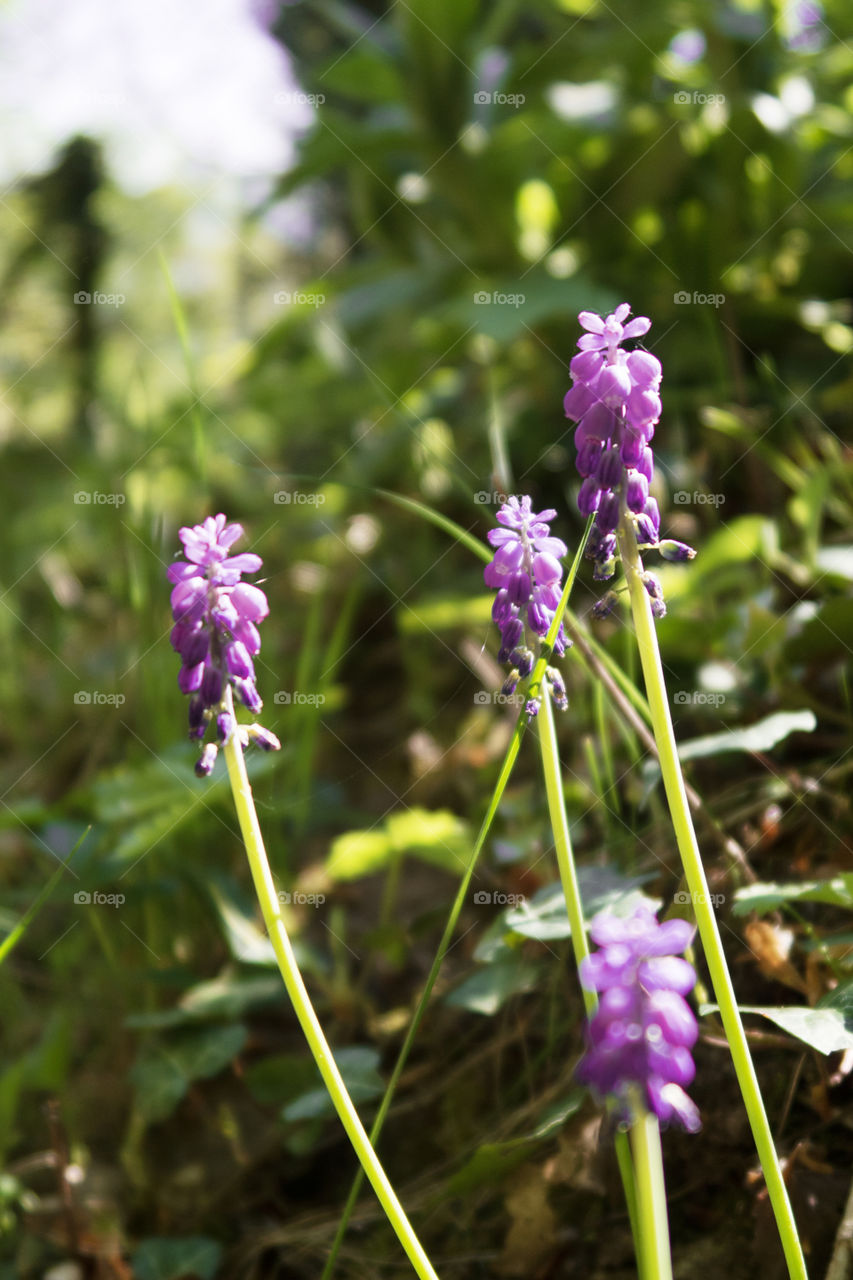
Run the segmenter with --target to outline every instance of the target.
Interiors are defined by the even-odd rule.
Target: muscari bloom
[[[501,527],[490,531],[486,537],[496,552],[484,571],[485,584],[498,591],[491,614],[501,633],[500,662],[513,662],[513,668],[503,688],[504,694],[512,694],[520,680],[530,676],[536,656],[530,645],[548,634],[561,594],[562,565],[559,560],[567,554],[567,547],[560,539],[551,536],[549,523],[557,514],[553,508],[534,514],[530,496],[511,497],[505,500],[496,516]],[[557,668],[548,666],[545,673],[555,704],[562,710],[568,705],[564,682]],[[561,622],[554,644],[554,652],[561,656],[570,643]],[[531,717],[539,711],[536,698],[527,701],[526,710]]]
[[[257,625],[270,613],[267,598],[259,587],[241,581],[243,574],[257,572],[262,566],[261,558],[252,552],[230,556],[230,548],[244,533],[239,523],[228,524],[222,513],[196,526],[179,529],[186,559],[170,564],[167,577],[175,585],[170,597],[174,622],[170,641],[183,660],[177,681],[182,692],[190,695],[189,722],[191,739],[203,740],[210,723],[215,721],[218,744],[224,744],[236,732],[245,746],[251,739],[264,749],[279,749],[278,739],[259,725],[238,727],[227,692],[230,685],[240,701],[255,715],[263,706],[256,689],[253,659],[261,650]],[[196,765],[196,773],[205,777],[212,771],[218,750],[217,743],[207,743]]]
[[[632,1118],[631,1095],[638,1091],[648,1108],[663,1122],[674,1120],[693,1133],[701,1127],[698,1110],[685,1091],[696,1073],[690,1051],[698,1036],[697,1020],[684,998],[697,982],[694,968],[677,954],[688,946],[695,930],[686,920],[673,919],[660,923],[651,911],[641,906],[631,917],[619,917],[604,911],[591,921],[590,936],[600,949],[582,962],[580,972],[582,985],[599,993],[600,1003],[587,1028],[588,1048],[576,1072],[579,1081],[592,1087],[597,1095],[616,1099],[624,1120]]]
[[[628,320],[630,305],[624,302],[606,319],[592,312],[581,312],[578,318],[586,333],[578,340],[579,351],[569,364],[574,383],[564,398],[565,415],[578,423],[574,438],[577,451],[576,465],[582,479],[577,505],[583,516],[595,515],[585,554],[595,562],[594,577],[600,581],[610,580],[616,570],[617,531],[623,512],[633,523],[641,549],[656,548],[667,559],[689,559],[695,554],[692,548],[673,540],[660,541],[660,515],[657,502],[648,492],[655,468],[650,444],[661,412],[660,387],[663,369],[655,356],[641,349],[625,352],[621,343],[646,335],[652,323],[646,316]],[[666,613],[659,581],[650,572],[643,575],[656,618]],[[610,611],[615,600],[610,592],[594,611],[601,617]]]

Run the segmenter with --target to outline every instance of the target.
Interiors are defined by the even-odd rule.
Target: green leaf
[[[310,1054],[303,1052],[270,1055],[251,1064],[245,1072],[246,1084],[253,1096],[262,1104],[283,1106],[315,1089],[318,1073],[316,1064]]]
[[[468,825],[455,814],[447,810],[429,811],[419,807],[390,815],[386,822],[386,829],[394,851],[400,855],[409,853],[450,870],[460,870],[464,865],[464,857],[470,846],[470,835]]]
[[[827,574],[853,581],[853,545],[841,545],[837,546],[827,546],[818,548],[815,558],[817,568]]]
[[[846,597],[838,597],[827,600],[813,617],[804,624],[799,632],[788,640],[784,648],[785,657],[791,662],[800,662],[814,664],[846,658],[853,647],[853,599]]]
[[[222,1252],[221,1246],[215,1241],[206,1237],[164,1238],[151,1237],[142,1241],[132,1257],[132,1267],[135,1280],[212,1280],[219,1265]]]
[[[212,1077],[225,1068],[243,1048],[247,1037],[246,1029],[240,1024],[232,1024],[184,1032],[172,1038],[144,1046],[131,1071],[131,1079],[135,1087],[136,1103],[142,1118],[149,1124],[169,1117],[184,1096],[192,1080]]]
[[[452,871],[458,871],[464,862],[470,843],[469,827],[458,816],[447,810],[431,811],[420,808],[414,808],[391,815],[380,829],[344,833],[333,842],[327,867],[328,874],[334,879],[350,880],[383,870],[393,858],[411,854],[425,861]]]
[[[335,1051],[334,1057],[352,1100],[356,1106],[380,1096],[384,1091],[384,1082],[377,1069],[380,1059],[379,1053],[373,1048],[364,1046],[355,1046]],[[284,1108],[282,1118],[291,1123],[299,1121],[310,1120],[333,1115],[335,1108],[315,1065],[314,1074],[320,1082],[318,1086],[304,1093]]]
[[[812,901],[849,908],[853,907],[853,886],[850,882],[853,877],[836,877],[829,879],[780,884],[772,883],[760,883],[744,886],[735,892],[734,914],[745,915],[751,912],[766,914],[779,908],[787,902]]]
[[[225,1024],[182,1033],[174,1039],[170,1047],[170,1053],[188,1081],[213,1077],[228,1066],[244,1047],[248,1032],[243,1024]]]
[[[588,922],[598,912],[606,909],[617,915],[631,915],[641,904],[657,911],[661,900],[650,898],[638,887],[652,877],[625,877],[609,868],[582,867],[577,871],[585,918]],[[535,895],[520,906],[508,909],[503,916],[506,928],[517,934],[544,942],[569,938],[571,933],[563,889],[559,881],[539,889]]]
[[[713,756],[732,751],[755,752],[767,752],[793,732],[813,732],[817,724],[816,717],[811,710],[794,711],[777,712],[749,727],[705,736],[689,740],[679,745],[678,752],[682,761]]]
[[[234,959],[246,964],[277,966],[276,956],[270,940],[265,931],[258,927],[252,914],[242,909],[233,897],[222,891],[214,881],[210,880],[207,886],[226,939],[230,953]]]
[[[540,978],[540,967],[513,955],[500,959],[476,972],[446,997],[446,1004],[488,1016],[494,1016],[510,998],[517,994],[528,992],[535,988]]]
[[[334,839],[326,868],[330,878],[340,880],[351,880],[380,871],[388,864],[392,853],[392,844],[385,829],[373,830],[348,832]]]
[[[531,1148],[550,1137],[574,1114],[581,1108],[586,1096],[585,1091],[578,1089],[548,1107],[536,1127],[530,1134],[502,1143],[486,1143],[479,1147],[474,1154],[449,1180],[446,1190],[450,1196],[465,1196],[486,1186],[498,1186],[508,1174],[521,1163],[530,1158]]]
[[[136,1107],[145,1123],[155,1123],[169,1116],[186,1093],[189,1083],[179,1065],[159,1049],[150,1049],[140,1056],[131,1069],[130,1078],[135,1088]]]
[[[853,1029],[848,1028],[844,1011],[840,1008],[826,1007],[822,1003],[817,1008],[740,1006],[742,1012],[756,1014],[767,1018],[789,1034],[799,1039],[822,1054],[828,1054],[839,1051],[853,1049]]]
[[[841,1016],[846,1032],[853,1034],[853,978],[840,984],[833,990],[819,1000],[817,1007],[823,1010],[833,1011]]]

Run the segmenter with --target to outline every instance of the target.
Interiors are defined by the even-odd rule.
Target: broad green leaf
[[[815,1008],[791,1007],[740,1006],[741,1012],[756,1014],[767,1018],[789,1034],[799,1039],[822,1054],[853,1049],[853,1029],[848,1029],[843,1009],[821,1006]]]
[[[811,664],[846,659],[853,648],[853,599],[846,597],[835,597],[827,600],[812,618],[805,622],[800,631],[788,640],[784,649],[785,656],[790,662]]]
[[[541,976],[540,967],[517,956],[512,956],[500,959],[476,972],[446,997],[446,1004],[488,1016],[494,1016],[510,998],[517,994],[528,992],[535,988]]]
[[[334,1051],[334,1057],[352,1100],[356,1106],[380,1096],[384,1092],[385,1084],[377,1069],[381,1057],[375,1049],[365,1046],[354,1046]],[[298,1097],[283,1109],[282,1118],[290,1123],[315,1119],[334,1114],[334,1105],[321,1079],[319,1085]],[[314,1066],[314,1077],[319,1079],[319,1073]]]
[[[839,985],[820,1000],[817,1005],[819,1009],[831,1011],[840,1014],[847,1032],[853,1034],[853,978]]]
[[[736,891],[734,909],[736,915],[745,915],[754,911],[762,915],[775,910],[787,902],[804,901],[814,901],[849,908],[853,907],[853,888],[848,877],[835,877],[831,879],[779,884],[773,883],[760,883],[744,886]]]
[[[348,832],[336,838],[333,843],[326,869],[332,879],[349,880],[372,874],[383,869],[392,856],[392,844],[384,828],[372,830]]]
[[[815,558],[816,566],[824,573],[853,581],[853,545],[841,545],[837,546],[826,546],[818,548]]]
[[[585,917],[587,921],[600,911],[607,909],[618,915],[631,915],[641,904],[657,911],[661,900],[650,898],[638,887],[651,877],[625,877],[610,868],[581,867],[577,872]],[[557,882],[542,888],[529,900],[516,907],[508,909],[504,915],[505,927],[515,933],[541,941],[550,941],[568,938],[571,932],[562,884]]]
[[[149,1123],[164,1119],[172,1113],[194,1079],[213,1077],[227,1066],[244,1046],[247,1035],[246,1028],[239,1023],[178,1033],[175,1037],[144,1046],[130,1073],[135,1087],[137,1107],[144,1120]]]
[[[212,1280],[219,1265],[222,1251],[220,1245],[212,1239],[203,1237],[167,1238],[152,1237],[142,1240],[132,1258],[134,1280]]]
[[[727,752],[767,752],[794,732],[813,732],[817,724],[816,717],[811,710],[796,711],[777,712],[749,727],[708,735],[681,743],[678,749],[680,759],[684,761],[718,755]]]
[[[409,853],[452,870],[459,870],[464,864],[464,856],[470,848],[470,832],[467,824],[455,814],[447,810],[429,811],[419,807],[390,815],[385,824],[394,851],[399,854]]]
[[[519,1164],[530,1157],[530,1151],[532,1147],[550,1137],[574,1114],[581,1108],[586,1096],[585,1091],[577,1089],[564,1098],[549,1106],[532,1133],[501,1143],[487,1143],[480,1146],[471,1158],[449,1180],[446,1190],[449,1195],[465,1196],[485,1186],[496,1186]]]
[[[470,829],[458,816],[447,810],[430,811],[420,808],[414,808],[391,815],[380,829],[344,833],[333,842],[326,870],[333,879],[349,880],[381,871],[393,858],[409,854],[452,871],[460,870],[470,845]]]
[[[184,1032],[174,1038],[171,1045],[171,1055],[188,1080],[210,1078],[226,1068],[245,1046],[247,1035],[246,1027],[237,1023],[217,1026]]]
[[[155,1123],[169,1116],[186,1093],[189,1083],[179,1064],[159,1049],[153,1048],[141,1054],[131,1069],[130,1078],[135,1088],[136,1107],[143,1120],[148,1123]]]
[[[243,910],[234,899],[221,890],[212,879],[207,887],[223,929],[230,953],[234,959],[246,964],[277,966],[276,956],[268,936],[256,923],[254,917]]]
[[[270,1055],[251,1064],[245,1071],[245,1079],[247,1086],[255,1098],[263,1104],[283,1106],[315,1089],[318,1073],[314,1060],[307,1052]]]

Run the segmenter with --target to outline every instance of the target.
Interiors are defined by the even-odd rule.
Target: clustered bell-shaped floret
[[[485,584],[498,591],[491,614],[501,633],[500,662],[513,662],[513,668],[504,687],[504,693],[512,693],[519,681],[530,675],[536,657],[527,640],[547,636],[560,600],[563,568],[559,560],[567,554],[567,546],[558,538],[551,536],[549,523],[557,514],[553,508],[535,513],[529,496],[511,496],[503,504],[495,517],[501,527],[491,530],[486,537],[495,550],[493,558],[484,571]],[[567,707],[565,687],[555,668],[547,668],[546,677],[557,707]],[[561,656],[569,643],[561,622],[554,644],[554,652]],[[532,701],[528,704],[528,714],[535,714],[539,704]]]
[[[218,743],[225,743],[238,728],[225,693],[230,684],[240,701],[255,715],[263,707],[255,685],[254,659],[261,647],[258,625],[269,614],[269,606],[263,590],[241,580],[243,574],[257,572],[262,566],[261,558],[252,552],[229,556],[230,547],[244,534],[239,523],[228,524],[222,513],[196,526],[178,530],[186,558],[169,565],[168,579],[175,584],[170,597],[174,622],[170,641],[183,660],[177,681],[182,692],[190,695],[189,712],[190,738],[203,740],[210,722],[215,720]],[[195,769],[202,776],[211,773],[218,749],[213,742],[205,747]],[[249,731],[262,746],[279,746],[277,738],[263,730],[270,743]]]
[[[586,332],[578,341],[579,351],[569,364],[574,383],[563,400],[566,416],[577,422],[574,439],[577,452],[576,465],[582,480],[577,503],[582,516],[596,516],[585,554],[595,561],[594,577],[601,582],[614,576],[616,557],[616,533],[624,508],[634,525],[640,547],[659,547],[660,515],[656,499],[648,492],[655,471],[651,442],[661,411],[660,389],[662,370],[659,360],[649,352],[639,349],[626,352],[620,344],[647,334],[652,322],[645,316],[628,320],[630,305],[624,302],[606,319],[592,312],[581,312],[578,318]],[[668,558],[690,558],[695,553],[684,544],[667,543]],[[650,592],[654,616],[665,614],[663,598]]]
[[[582,962],[580,973],[583,986],[599,993],[600,1002],[587,1027],[588,1048],[576,1071],[579,1081],[592,1087],[598,1096],[614,1098],[625,1120],[632,1117],[632,1093],[639,1091],[647,1107],[663,1122],[674,1120],[693,1133],[701,1127],[698,1110],[685,1091],[696,1073],[690,1050],[698,1037],[697,1019],[684,998],[697,982],[694,968],[679,955],[689,944],[695,930],[686,920],[673,919],[660,923],[650,910],[640,907],[631,917],[618,917],[606,911],[593,919],[589,934],[600,949]]]

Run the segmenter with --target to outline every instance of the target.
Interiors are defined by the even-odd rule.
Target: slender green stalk
[[[79,838],[65,860],[61,862],[29,908],[0,944],[0,965],[2,965],[21,940],[29,927],[68,869],[71,859],[91,830],[90,825]]]
[[[662,1152],[658,1119],[638,1101],[634,1108],[634,1118],[630,1131],[636,1177],[637,1206],[639,1229],[639,1254],[642,1275],[649,1280],[672,1280],[672,1268]]]
[[[449,915],[422,993],[412,1018],[370,1133],[370,1141],[376,1145],[400,1078],[459,919],[480,854],[516,760],[527,723],[526,713],[522,707],[504,758],[496,785]],[[535,691],[542,683],[545,670],[580,564],[587,535],[592,523],[590,518],[568,574],[562,597],[530,678],[530,689]],[[352,1185],[320,1280],[330,1280],[345,1233],[363,1183],[363,1172],[358,1170]],[[479,555],[482,545],[474,543]]]
[[[584,913],[571,842],[562,786],[559,753],[550,694],[545,683],[538,717],[539,737],[548,805],[557,859],[570,925],[572,945],[578,970],[589,952]],[[626,1134],[621,1130],[616,1133],[615,1147],[638,1258],[642,1269],[637,1199],[634,1170]],[[581,988],[587,1016],[591,1017],[595,1012],[598,1002],[595,992]],[[642,1280],[651,1280],[655,1273],[641,1269]]]
[[[235,734],[225,746],[225,756],[237,813],[260,906],[285,985],[299,1021],[327,1089],[349,1138],[386,1214],[418,1276],[423,1280],[437,1280],[437,1276],[412,1227],[372,1147],[345,1086],[310,1000],[295,958],[285,925],[263,842],[241,747]]]
[[[795,1222],[739,1012],[697,842],[680,765],[650,601],[641,577],[641,566],[633,527],[624,516],[619,531],[620,550],[629,590],[636,635],[666,795],[708,968],[777,1224],[790,1276],[795,1280],[805,1280],[807,1273]]]
[[[409,1026],[370,1133],[370,1141],[375,1145],[378,1140],[404,1068],[424,1015],[442,964],[451,943],[461,911],[468,896],[470,885],[478,859],[518,754],[525,727],[525,720],[520,715],[502,764],[500,774],[449,915],[422,993]],[[339,1251],[363,1184],[364,1174],[360,1169],[354,1179],[321,1278],[327,1280],[332,1276]]]

